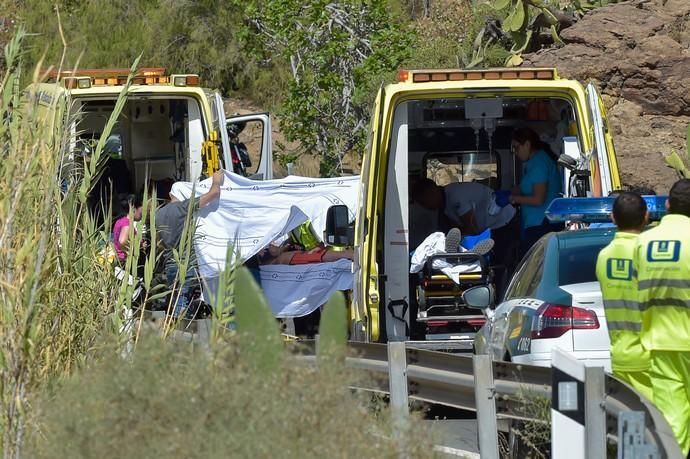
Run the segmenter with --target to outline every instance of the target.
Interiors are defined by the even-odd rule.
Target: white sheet
[[[200,275],[203,279],[207,290],[203,296],[209,300],[215,296],[219,274],[225,267],[244,262],[273,241],[281,238],[304,222],[310,220],[318,238],[322,241],[327,210],[330,206],[344,204],[350,210],[350,222],[354,221],[359,187],[359,176],[324,179],[290,176],[284,179],[265,181],[254,181],[233,173],[226,172],[219,202],[200,210],[197,217],[194,247],[198,262]],[[351,289],[353,284],[352,263],[347,259],[332,263],[323,263],[297,266],[273,265],[261,267],[262,288],[277,317],[298,317],[309,314],[328,300],[334,291]],[[192,183],[176,182],[170,194],[181,200],[189,198],[192,192]],[[195,190],[197,196],[207,192],[212,181],[208,179],[197,184]],[[227,260],[228,246],[233,249],[232,260]]]
[[[195,247],[201,277],[215,278],[226,267],[226,255],[229,245],[239,256],[239,260],[228,260],[232,263],[245,261],[273,241],[283,236],[309,219],[318,238],[322,239],[327,211],[330,206],[344,204],[350,211],[350,221],[354,222],[359,184],[359,176],[325,179],[290,176],[279,180],[254,181],[233,173],[226,172],[219,202],[198,211]],[[185,199],[192,195],[192,183],[176,182],[171,192],[177,199]],[[197,197],[209,189],[211,180],[207,179],[197,184],[196,189]]]
[[[434,255],[445,254],[445,235],[441,232],[435,232],[428,236],[416,249],[411,259],[410,266],[410,273],[416,273],[422,270],[427,260]],[[478,262],[453,265],[441,259],[433,260],[432,268],[442,272],[455,282],[459,284],[459,275],[465,273],[481,272],[481,266]],[[464,248],[460,247],[461,253],[468,251]]]
[[[352,262],[348,260],[342,259],[335,262],[300,265],[264,265],[260,267],[261,285],[276,317],[283,318],[301,317],[309,314],[325,303],[338,290],[352,290],[353,283]]]

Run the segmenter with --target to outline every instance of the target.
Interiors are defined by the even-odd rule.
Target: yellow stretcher
[[[425,322],[430,325],[446,322],[464,322],[477,325],[483,324],[485,317],[479,310],[467,307],[462,299],[462,293],[469,288],[480,285],[491,285],[493,281],[493,273],[484,256],[474,253],[467,252],[436,255],[427,260],[424,267],[418,274],[416,296],[418,306],[417,317],[417,322]],[[442,260],[451,265],[462,264],[474,264],[480,268],[476,271],[460,274],[457,283],[446,275],[432,267],[435,260]]]

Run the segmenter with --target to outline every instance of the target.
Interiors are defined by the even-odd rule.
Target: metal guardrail
[[[410,399],[473,411],[477,410],[474,389],[474,371],[471,355],[446,353],[420,349],[408,344],[406,354],[406,368]],[[503,362],[493,362],[494,392],[496,397],[497,413],[500,418],[543,422],[543,419],[535,419],[528,408],[528,404],[536,397],[551,399],[551,368],[541,367]],[[661,412],[652,404],[639,396],[633,389],[608,374],[605,381],[606,393],[604,408],[607,414],[607,436],[617,442],[619,412],[640,411],[645,413],[645,441],[656,447],[662,458],[676,459],[682,456],[672,431]],[[360,379],[354,386],[358,389],[382,393],[389,393],[388,349],[385,344],[349,342],[346,365],[373,377]],[[312,341],[301,341],[295,349],[300,359],[308,363],[315,363],[316,342]]]

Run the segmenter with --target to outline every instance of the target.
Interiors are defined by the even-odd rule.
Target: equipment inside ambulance
[[[102,206],[111,189],[115,195],[142,192],[146,184],[157,191],[159,197],[167,198],[172,184],[176,181],[195,181],[208,177],[220,167],[259,179],[271,179],[273,174],[270,135],[270,120],[266,114],[242,116],[240,122],[258,121],[266,132],[259,133],[261,147],[253,161],[256,166],[253,171],[246,169],[245,164],[233,162],[226,124],[235,120],[226,118],[221,93],[200,87],[200,77],[193,74],[169,74],[162,68],[142,68],[135,73],[117,121],[109,136],[104,153],[108,156],[103,173],[95,187],[93,199],[95,209]],[[49,74],[47,82],[30,86],[27,90],[35,95],[39,109],[53,116],[59,129],[66,128],[69,133],[66,148],[66,158],[88,160],[115,108],[118,98],[127,80],[129,69],[83,69]],[[114,214],[121,209],[112,209]]]

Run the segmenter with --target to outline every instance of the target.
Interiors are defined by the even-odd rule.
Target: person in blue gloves
[[[545,218],[545,212],[551,201],[560,195],[562,179],[555,161],[548,152],[549,148],[539,137],[536,132],[528,128],[519,128],[512,133],[511,150],[522,163],[522,177],[519,184],[513,191],[510,197],[511,204],[521,206],[521,243],[520,252],[523,257],[531,246],[544,235],[553,231],[558,231],[563,228],[563,224],[552,224]]]

